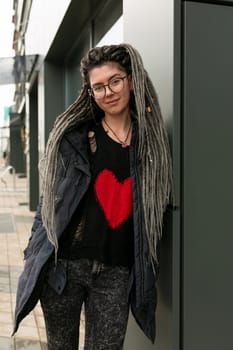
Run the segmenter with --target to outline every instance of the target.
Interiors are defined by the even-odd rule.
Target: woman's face
[[[94,91],[94,98],[98,106],[104,111],[105,115],[113,116],[122,115],[122,113],[129,113],[129,108],[130,92],[132,85],[131,78],[118,64],[113,62],[110,62],[94,68],[89,72],[89,76],[90,86],[92,90],[92,94]]]

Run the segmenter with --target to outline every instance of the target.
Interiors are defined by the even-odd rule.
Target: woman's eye
[[[103,90],[103,86],[101,85],[99,86],[97,86],[93,87],[93,89],[95,92],[99,92]]]
[[[110,85],[114,86],[119,84],[121,80],[122,79],[117,78],[119,79],[115,79],[110,82]]]

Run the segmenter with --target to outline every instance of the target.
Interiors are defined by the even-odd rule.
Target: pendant
[[[126,148],[128,145],[126,143],[122,143],[121,146],[122,148]]]

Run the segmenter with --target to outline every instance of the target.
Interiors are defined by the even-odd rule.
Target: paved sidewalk
[[[11,337],[13,326],[13,322],[17,281],[23,267],[23,250],[27,244],[34,215],[34,212],[29,212],[28,203],[27,179],[15,176],[15,187],[14,184],[14,178],[12,174],[5,174],[4,179],[5,183],[0,180],[0,274],[0,350],[19,350],[23,349],[36,350],[47,350],[46,337],[42,313],[39,305],[22,321],[21,326],[15,336]]]
[[[33,350],[47,350],[44,322],[41,309],[39,303],[31,313],[23,320],[19,329],[15,336],[11,337],[13,326],[13,321],[16,293],[16,288],[18,279],[23,267],[23,249],[26,247],[30,233],[35,212],[29,212],[28,201],[27,178],[21,178],[15,175],[15,187],[12,174],[7,174],[4,178],[5,183],[0,180],[0,350],[20,350],[24,349]],[[83,340],[83,330],[80,335]],[[3,169],[0,167],[0,174]],[[80,350],[84,348],[80,345]]]

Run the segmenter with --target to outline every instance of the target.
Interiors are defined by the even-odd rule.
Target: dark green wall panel
[[[232,327],[233,323],[233,283],[232,278],[233,256],[232,252],[233,238],[232,204],[233,192],[233,164],[232,160],[233,140],[232,134],[233,128],[233,98],[232,93],[233,71],[233,7],[187,2],[185,6],[184,19],[184,96],[183,133],[183,259],[183,350],[218,350],[224,348],[233,349]]]

